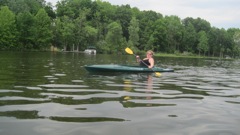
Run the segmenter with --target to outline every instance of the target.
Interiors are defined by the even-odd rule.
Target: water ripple
[[[20,62],[20,65],[16,66],[11,63],[7,63],[6,71],[0,78],[1,82],[0,95],[0,134],[17,134],[11,129],[19,129],[20,135],[29,134],[68,134],[70,135],[82,133],[91,134],[99,134],[100,129],[103,134],[114,134],[118,135],[125,134],[137,135],[142,134],[191,134],[195,135],[208,134],[239,134],[239,127],[240,84],[239,75],[240,77],[239,61],[235,62],[227,61],[224,66],[215,66],[218,61],[195,59],[184,65],[181,64],[181,59],[170,65],[162,65],[164,66],[174,68],[176,72],[170,73],[162,73],[162,77],[157,77],[152,74],[87,74],[83,67],[84,61],[91,60],[91,56],[83,61],[78,58],[79,54],[72,56],[63,62],[53,57],[57,54],[51,54],[51,58],[47,60],[33,60],[38,62],[33,66]],[[233,63],[234,67],[228,66],[229,63]],[[63,59],[69,54],[63,54]],[[204,62],[208,64],[201,64]]]

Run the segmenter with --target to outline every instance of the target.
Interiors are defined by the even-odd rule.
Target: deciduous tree
[[[46,49],[50,48],[51,42],[51,41],[53,37],[51,29],[51,20],[50,18],[44,9],[40,9],[34,18],[34,23],[32,29],[34,44],[34,49]]]
[[[2,6],[0,10],[0,42],[0,49],[4,50],[6,49],[10,49],[16,47],[17,35],[16,37],[17,33],[15,18],[15,14],[12,11],[11,12],[7,6]]]

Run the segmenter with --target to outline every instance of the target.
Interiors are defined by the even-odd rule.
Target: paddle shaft
[[[136,59],[139,59],[140,61],[141,62],[148,67],[150,65],[147,65],[144,61],[139,58]],[[138,56],[134,54],[136,58],[137,57]],[[152,69],[152,68],[151,67],[151,69]]]

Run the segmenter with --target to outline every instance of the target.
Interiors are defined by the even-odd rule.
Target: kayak
[[[121,65],[110,64],[106,64],[104,65],[88,65],[84,66],[85,69],[90,72],[122,72],[139,73],[144,73],[161,72],[174,72],[174,70],[172,69],[165,68],[155,67],[151,69],[146,67],[137,66]]]

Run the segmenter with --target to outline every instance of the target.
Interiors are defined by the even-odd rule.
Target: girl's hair
[[[151,50],[148,50],[147,53],[150,53],[153,57],[154,53],[152,50]]]

